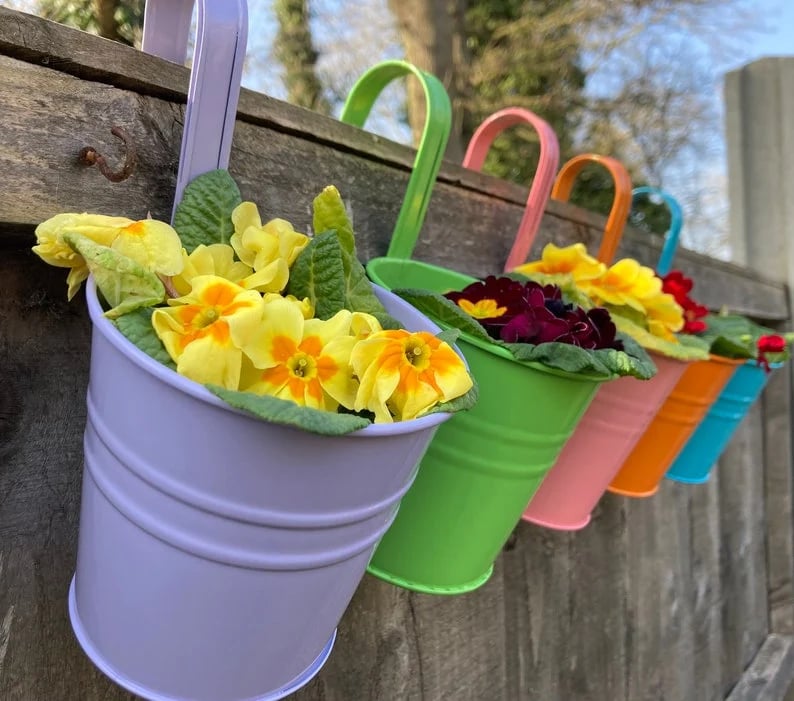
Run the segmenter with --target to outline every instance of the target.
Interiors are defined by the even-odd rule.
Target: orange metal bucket
[[[708,360],[693,362],[682,376],[650,425],[631,453],[610,485],[608,491],[632,497],[649,497],[657,491],[660,481],[735,371],[744,361],[711,355]]]

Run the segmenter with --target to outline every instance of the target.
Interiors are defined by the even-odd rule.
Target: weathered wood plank
[[[760,405],[755,405],[739,428],[717,467],[720,472],[720,512],[722,536],[720,577],[722,582],[723,666],[726,680],[737,679],[753,658],[769,633],[766,582],[766,559],[764,534],[763,449]]]
[[[695,675],[692,697],[701,701],[718,701],[723,698],[721,684],[723,675],[722,662],[722,631],[721,608],[722,584],[719,576],[720,566],[720,547],[721,541],[719,489],[720,473],[714,469],[708,483],[691,489],[690,530],[691,536],[692,568],[694,653],[692,659]]]
[[[791,428],[791,371],[788,365],[773,374],[762,397],[762,409],[764,436],[766,535],[767,569],[770,616],[770,630],[783,634],[794,634],[794,539],[791,526],[794,521],[792,498],[794,491],[794,479],[791,468],[792,461]]]
[[[750,665],[725,701],[789,701],[794,679],[794,636],[772,634],[767,637]]]

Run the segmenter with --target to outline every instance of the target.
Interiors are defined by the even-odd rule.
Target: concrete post
[[[734,261],[781,281],[794,281],[794,58],[765,58],[727,74],[725,85],[726,125],[730,209],[729,229]]]

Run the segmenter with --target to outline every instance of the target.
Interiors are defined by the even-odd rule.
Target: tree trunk
[[[451,99],[453,110],[453,125],[446,157],[459,163],[463,157],[462,128],[464,120],[464,103],[467,81],[466,69],[468,65],[464,29],[464,20],[467,4],[466,0],[389,0],[389,7],[397,19],[401,38],[408,61],[438,77],[443,83]],[[423,90],[416,80],[409,80],[407,84],[409,119],[415,143],[419,141],[424,126],[426,111]]]
[[[275,47],[276,56],[284,68],[284,81],[288,91],[288,102],[325,114],[330,113],[330,106],[322,93],[322,85],[315,71],[318,54],[314,48],[311,33],[307,0],[276,0],[274,7],[279,26]]]
[[[99,35],[105,38],[126,43],[128,43],[126,39],[121,36],[116,18],[116,12],[118,8],[118,0],[95,0],[95,9]]]

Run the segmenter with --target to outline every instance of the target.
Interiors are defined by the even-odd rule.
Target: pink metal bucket
[[[651,380],[643,381],[627,377],[603,384],[569,441],[524,512],[523,519],[539,525],[560,530],[579,530],[589,523],[592,511],[689,364],[652,353],[659,372]]]

